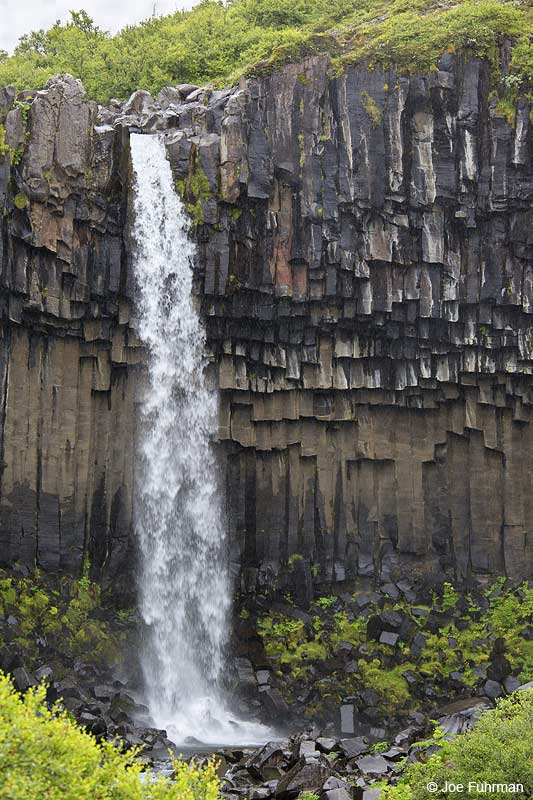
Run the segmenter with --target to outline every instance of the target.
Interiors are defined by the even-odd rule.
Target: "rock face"
[[[0,158],[0,205],[4,213],[0,243],[1,327],[1,410],[0,557],[3,562],[37,563],[47,570],[78,570],[85,552],[98,567],[124,561],[131,525],[136,376],[135,367],[141,352],[129,326],[128,284],[123,233],[126,210],[126,186],[120,161],[122,133],[95,126],[97,105],[88,101],[80,84],[69,77],[52,82],[43,92],[23,94],[22,103],[8,111],[13,99],[7,92],[0,96],[0,113],[10,150]],[[11,182],[7,163],[9,158],[18,163],[11,170]]]
[[[6,115],[6,141],[25,150],[4,199],[9,172],[0,164],[0,201],[8,204],[3,223],[2,281],[4,346],[1,552],[9,559],[37,560],[46,567],[74,567],[86,550],[99,568],[121,562],[130,536],[136,394],[140,386],[142,350],[129,323],[133,283],[126,235],[128,162],[127,127],[164,132],[176,184],[194,220],[198,246],[195,282],[204,313],[210,357],[221,389],[220,438],[225,458],[233,558],[241,563],[244,589],[335,581],[378,574],[387,579],[414,572],[497,573],[519,578],[531,572],[533,428],[530,424],[533,290],[533,135],[526,101],[518,103],[514,128],[491,104],[488,64],[447,55],[431,75],[408,78],[358,67],[332,78],[325,57],[291,65],[266,78],[243,81],[235,90],[179,89],[162,92],[157,102],[142,92],[123,105],[97,111],[71,78],[56,80],[30,102],[27,132],[20,106]],[[0,99],[5,114],[14,99],[5,92]]]

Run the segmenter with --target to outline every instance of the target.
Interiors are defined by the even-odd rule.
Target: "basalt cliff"
[[[519,101],[513,121],[500,114],[491,94],[488,63],[446,55],[432,74],[410,77],[355,66],[333,75],[326,58],[315,57],[224,91],[186,86],[165,89],[154,99],[139,91],[126,103],[99,108],[70,76],[59,76],[38,92],[0,92],[0,208],[1,409],[0,558],[75,572],[87,558],[96,573],[113,576],[128,569],[134,561],[133,526],[138,404],[143,391],[145,351],[134,330],[135,290],[131,267],[129,130],[163,133],[176,184],[191,217],[191,234],[197,239],[196,292],[206,326],[209,370],[220,388],[219,452],[226,481],[230,552],[244,590],[295,589],[309,597],[314,585],[366,577],[507,575],[516,580],[531,574],[533,502],[533,379],[533,132],[528,102]]]

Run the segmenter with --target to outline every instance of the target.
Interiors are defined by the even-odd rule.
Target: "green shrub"
[[[412,664],[403,664],[390,668],[384,668],[377,658],[369,662],[361,661],[359,667],[363,686],[372,689],[378,694],[383,707],[390,710],[408,707],[410,697],[408,684],[402,673],[414,668]]]
[[[260,75],[315,53],[326,53],[334,58],[336,66],[366,62],[373,66],[395,66],[408,73],[434,68],[440,56],[449,50],[488,58],[497,74],[498,48],[505,37],[518,41],[508,78],[529,85],[533,75],[532,45],[528,39],[533,32],[532,12],[528,1],[504,2],[497,0],[457,0],[444,4],[429,0],[313,0],[231,0],[225,4],[216,0],[203,0],[191,9],[129,26],[113,36],[98,28],[85,12],[72,12],[68,22],[22,36],[13,56],[0,58],[0,85],[11,83],[20,89],[41,87],[49,77],[64,70],[82,79],[90,96],[104,103],[111,97],[126,98],[134,89],[143,88],[155,93],[163,86],[186,82],[202,84],[212,80],[220,84],[235,82],[240,75]],[[374,125],[380,122],[380,111],[371,98],[365,105]]]
[[[134,763],[135,751],[124,753],[108,742],[97,743],[95,739],[77,726],[66,713],[56,708],[49,710],[45,702],[45,690],[43,686],[29,691],[22,697],[16,693],[7,677],[0,674],[0,795],[3,800],[98,800],[216,800],[220,791],[213,761],[202,770],[179,762],[174,763],[175,783],[160,777],[145,781],[140,780],[141,765]]]
[[[399,785],[385,788],[381,796],[385,800],[426,800],[429,796],[440,799],[458,796],[456,792],[445,791],[445,782],[472,786],[465,793],[470,798],[487,798],[487,791],[478,791],[475,784],[523,784],[523,790],[506,792],[498,790],[488,793],[495,798],[531,798],[533,791],[533,759],[531,753],[531,732],[533,728],[533,690],[515,693],[497,704],[497,708],[482,715],[474,729],[449,741],[441,740],[442,749],[430,757],[426,763],[417,763],[408,767]],[[426,787],[432,781],[440,788],[430,795]]]
[[[38,639],[44,639],[49,647],[62,657],[73,658],[82,657],[86,661],[96,664],[105,665],[115,660],[119,654],[122,633],[110,631],[109,622],[101,618],[102,599],[99,585],[84,577],[77,580],[64,576],[58,580],[46,577],[37,569],[29,578],[16,577],[0,570],[0,608],[5,618],[12,614],[17,620],[15,642],[23,649],[29,666],[34,667],[39,657]]]

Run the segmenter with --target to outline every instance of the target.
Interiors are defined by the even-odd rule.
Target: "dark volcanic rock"
[[[61,75],[30,95],[27,126],[11,90],[0,91],[0,117],[9,147],[21,156],[16,167],[0,156],[2,354],[0,372],[4,393],[0,503],[0,551],[4,561],[78,572],[87,545],[94,573],[114,574],[131,566],[133,489],[138,403],[145,353],[131,322],[134,281],[128,225],[129,127],[164,132],[170,163],[187,208],[196,208],[194,286],[205,321],[211,377],[220,388],[219,449],[227,468],[229,534],[245,591],[290,589],[296,597],[311,598],[314,585],[379,576],[381,600],[406,596],[413,573],[505,574],[518,579],[532,574],[532,550],[527,545],[531,431],[533,272],[531,264],[533,181],[530,121],[522,98],[513,128],[490,100],[489,62],[448,54],[444,68],[421,77],[351,65],[332,78],[326,57],[311,57],[225,91],[185,85],[162,90],[156,101],[143,90],[101,112],[72,77]],[[431,630],[445,624],[446,616],[431,614]],[[45,449],[35,431],[49,432]]]
[[[366,775],[385,775],[389,769],[389,765],[386,759],[381,755],[368,755],[356,760],[357,768]]]
[[[331,772],[329,764],[323,756],[319,758],[306,760],[302,758],[283,777],[278,783],[275,795],[283,800],[290,800],[296,797],[301,792],[307,791],[319,793]]]
[[[340,741],[339,747],[344,756],[348,759],[358,756],[368,751],[369,747],[368,740],[364,737],[354,737],[356,738],[344,739]]]

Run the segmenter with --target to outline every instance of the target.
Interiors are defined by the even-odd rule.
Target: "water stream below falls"
[[[223,506],[217,480],[217,465],[210,441],[216,430],[218,396],[205,380],[204,331],[192,297],[192,260],[195,249],[187,234],[188,222],[174,184],[163,141],[156,135],[131,135],[131,149],[134,174],[134,267],[137,286],[137,331],[148,349],[148,383],[142,403],[142,428],[139,474],[136,489],[136,530],[140,553],[139,600],[146,631],[141,657],[146,689],[146,699],[156,725],[167,729],[169,738],[180,744],[190,736],[204,743],[235,745],[259,743],[269,739],[269,730],[261,725],[239,721],[229,710],[220,682],[228,633],[231,589],[226,564]]]

